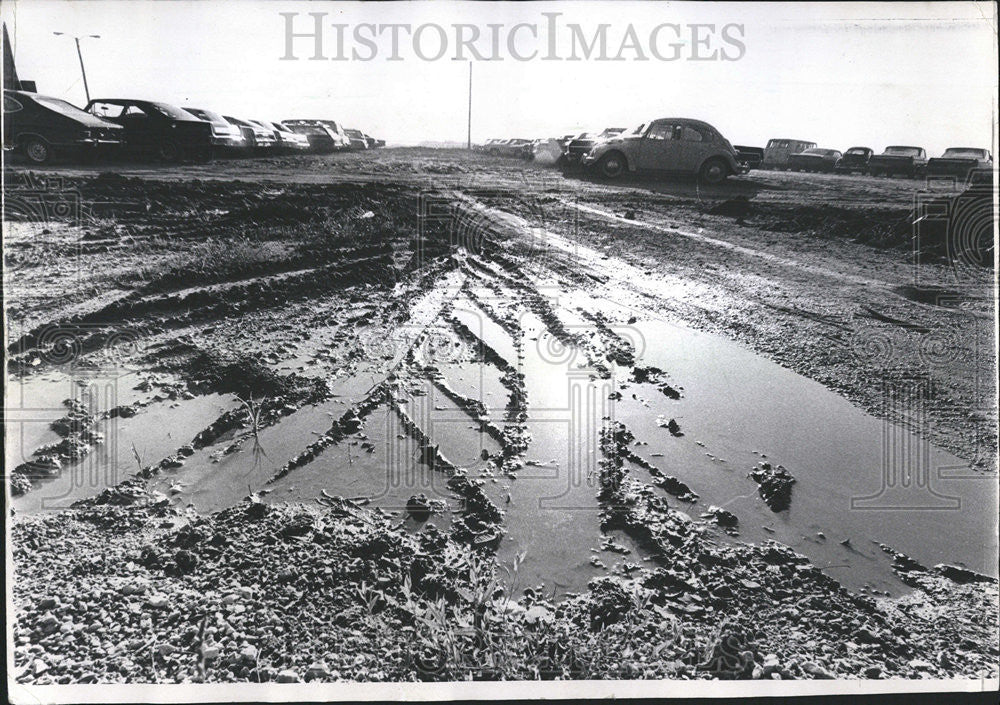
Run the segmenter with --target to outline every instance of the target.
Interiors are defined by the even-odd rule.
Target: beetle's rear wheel
[[[624,157],[621,153],[613,151],[608,153],[601,158],[597,165],[597,167],[601,175],[610,179],[615,179],[620,177],[625,172],[626,164]]]
[[[702,181],[707,184],[718,184],[725,180],[729,173],[728,165],[721,159],[713,158],[705,162],[699,170],[699,176]]]

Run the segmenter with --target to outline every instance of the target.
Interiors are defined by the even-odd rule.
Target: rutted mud
[[[151,502],[187,518],[240,509],[266,516],[266,506],[307,503],[355,516],[365,508],[394,529],[423,536],[432,525],[451,541],[501,565],[517,565],[517,583],[557,602],[628,580],[671,593],[694,619],[772,579],[766,565],[795,566],[804,583],[835,592],[843,610],[856,609],[848,589],[897,597],[919,582],[900,555],[921,567],[946,562],[993,576],[996,544],[989,525],[997,488],[973,481],[969,463],[931,446],[919,477],[895,479],[911,469],[886,464],[880,450],[886,434],[904,444],[914,437],[907,429],[869,415],[833,392],[718,335],[696,331],[673,321],[674,286],[644,269],[567,238],[563,227],[538,227],[513,210],[452,188],[430,194],[450,208],[451,220],[422,218],[416,189],[365,184],[259,186],[200,183],[161,185],[102,176],[78,185],[97,200],[87,224],[61,229],[56,248],[75,232],[93,286],[115,291],[85,308],[54,293],[15,324],[7,354],[32,407],[49,408],[35,431],[21,435],[13,509],[33,515],[55,506],[96,507]],[[55,362],[67,349],[77,369],[101,370],[94,360],[114,356],[113,402],[91,403],[56,392]],[[732,566],[738,554],[750,561],[735,582],[715,574],[700,580],[693,565]],[[927,511],[917,526],[899,513],[865,512],[865,503],[876,509],[887,502]],[[20,276],[37,276],[41,266],[21,242]],[[101,263],[110,255],[127,264],[125,274]],[[802,588],[783,576],[782,589]]]

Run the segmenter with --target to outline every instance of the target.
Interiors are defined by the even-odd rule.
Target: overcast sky
[[[654,117],[683,116],[709,121],[734,143],[763,146],[770,137],[806,138],[827,147],[919,145],[936,155],[949,146],[983,146],[994,150],[997,88],[996,21],[993,3],[700,4],[696,3],[454,3],[196,2],[5,0],[2,4],[20,78],[36,80],[39,92],[84,104],[84,91],[72,38],[51,33],[102,36],[81,42],[92,96],[149,98],[252,118],[329,117],[396,143],[465,140],[469,59],[473,58],[473,141],[499,136],[545,137],[583,128],[634,125]],[[293,60],[286,60],[286,18],[279,13],[293,13],[292,30],[305,33],[315,29],[309,13],[321,13],[323,60],[313,60],[313,38],[293,38]],[[364,24],[407,24],[420,38],[399,29],[398,60],[392,60],[391,30],[382,30],[370,47],[364,40],[377,32]],[[588,43],[606,23],[607,44],[603,62],[596,47],[587,60],[570,24]],[[453,24],[470,24],[480,37],[472,43],[483,59],[461,50]],[[334,24],[345,25],[342,48]],[[492,52],[492,31],[497,31],[499,51]],[[556,25],[550,48],[549,21]]]

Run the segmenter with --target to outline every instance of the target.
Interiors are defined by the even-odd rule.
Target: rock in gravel
[[[275,679],[277,683],[296,683],[301,682],[299,675],[296,671],[289,669],[285,669],[278,673]]]
[[[134,581],[123,584],[119,589],[119,593],[124,596],[136,595],[140,595],[145,593],[148,587],[146,583],[139,581]]]
[[[259,654],[257,647],[251,645],[247,645],[240,651],[240,656],[243,661],[248,664],[252,664],[256,662]]]
[[[865,668],[863,672],[864,677],[870,679],[877,679],[881,677],[882,671],[880,667],[876,665],[872,665]]]
[[[154,594],[149,597],[146,602],[146,605],[154,609],[165,609],[169,604],[169,599],[166,595],[160,594]]]
[[[311,664],[306,673],[306,680],[327,679],[331,676],[330,671],[326,665],[320,662],[316,662]]]
[[[49,596],[41,599],[38,604],[38,608],[41,610],[49,610],[54,608],[59,605],[59,601],[57,597]]]
[[[808,661],[801,664],[802,671],[811,676],[817,679],[832,679],[835,677],[832,673],[815,662]]]
[[[49,634],[59,630],[61,626],[59,621],[55,616],[50,613],[47,613],[38,620],[37,625],[38,629],[44,634]]]
[[[179,570],[183,573],[189,573],[195,570],[199,562],[199,557],[190,551],[182,549],[175,554],[175,562]]]

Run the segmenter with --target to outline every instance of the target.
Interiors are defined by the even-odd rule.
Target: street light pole
[[[88,85],[80,44],[81,37],[75,35],[74,38],[80,64],[81,70],[85,91],[87,103],[91,102],[90,101],[89,87]],[[90,38],[100,38],[100,35],[85,35]],[[65,34],[61,32],[53,32],[54,35],[61,36]]]
[[[89,87],[87,81],[82,54],[80,47],[80,41],[79,37],[74,37],[78,54],[85,91],[87,104],[90,102]]]

